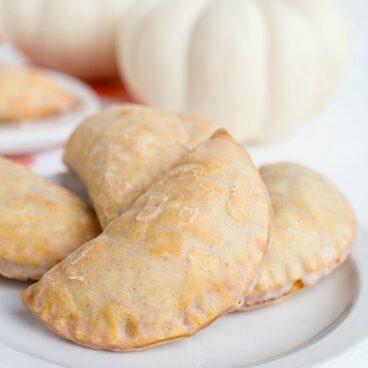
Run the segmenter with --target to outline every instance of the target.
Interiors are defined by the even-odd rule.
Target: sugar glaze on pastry
[[[111,222],[100,236],[84,245],[51,270],[38,282],[23,292],[22,298],[27,307],[50,328],[65,338],[86,346],[110,350],[123,351],[142,349],[192,335],[235,307],[236,303],[247,295],[264,257],[267,245],[271,208],[267,192],[257,170],[244,150],[223,130],[219,130],[212,138],[196,147],[181,164],[167,172],[148,188],[135,202],[132,207]]]

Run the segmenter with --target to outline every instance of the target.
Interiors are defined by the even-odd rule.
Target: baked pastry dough
[[[48,270],[83,243],[98,235],[99,227],[96,217],[90,208],[80,199],[75,195],[67,190],[40,177],[21,165],[0,157],[0,275],[17,279],[38,279]]]
[[[57,85],[53,80],[34,69],[28,69],[12,67],[4,64],[0,64],[0,123],[18,121],[41,118],[50,115],[56,114],[74,107],[79,103],[78,99]]]
[[[281,163],[262,167],[260,171],[269,193],[273,208],[270,236],[270,250],[265,260],[265,264],[254,292],[246,299],[242,309],[249,309],[283,299],[306,287],[314,284],[319,280],[341,265],[350,252],[355,239],[356,225],[353,212],[348,202],[329,180],[316,172],[297,164],[291,163]]]
[[[234,142],[225,131],[219,130],[212,138],[194,149],[183,163],[164,174],[139,197],[132,207],[109,224],[101,235],[83,246],[50,271],[38,282],[23,292],[22,298],[27,307],[49,327],[64,337],[82,345],[104,349],[125,351],[145,348],[190,335],[203,328],[238,304],[249,292],[265,253],[268,235],[271,208],[266,190],[257,170],[242,148]]]
[[[148,187],[155,179],[182,160],[192,148],[209,137],[216,130],[216,126],[194,116],[179,115],[138,105],[127,104],[111,107],[95,115],[80,125],[71,137],[66,146],[65,162],[72,170],[76,172],[85,183],[97,214],[103,227],[120,214],[127,210],[132,204]]]

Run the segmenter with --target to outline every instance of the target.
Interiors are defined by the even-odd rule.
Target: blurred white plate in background
[[[80,99],[80,105],[74,109],[63,113],[37,120],[27,121],[19,123],[0,123],[0,154],[21,154],[34,152],[63,144],[78,124],[86,117],[100,109],[100,103],[98,97],[90,87],[84,83],[76,79],[61,73],[40,68],[37,68],[43,73],[54,79],[59,85]]]

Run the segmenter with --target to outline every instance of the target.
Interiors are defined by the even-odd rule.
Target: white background
[[[275,143],[249,149],[256,162],[261,163],[270,161],[289,160],[300,162],[319,170],[331,179],[346,195],[352,203],[360,222],[368,226],[368,0],[339,0],[347,17],[349,32],[349,60],[347,70],[338,92],[325,110],[314,119],[306,123],[283,139]]]
[[[298,129],[287,137],[266,147],[258,147],[249,149],[258,164],[270,161],[287,160],[297,161],[319,170],[330,178],[344,192],[351,202],[355,210],[359,222],[367,228],[368,224],[368,0],[339,0],[345,13],[349,29],[349,59],[347,71],[337,94],[324,112],[314,119]],[[368,339],[352,353],[349,361],[342,361],[332,367],[368,368]]]

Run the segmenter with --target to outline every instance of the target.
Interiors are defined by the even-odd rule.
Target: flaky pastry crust
[[[216,126],[196,116],[180,115],[139,105],[127,104],[110,107],[86,120],[76,130],[67,143],[64,161],[85,183],[101,224],[103,227],[129,208],[154,180],[184,159],[191,149],[208,138],[215,131]]]
[[[308,168],[294,163],[279,163],[261,167],[260,172],[270,196],[273,209],[270,236],[270,248],[254,292],[246,299],[244,304],[240,309],[246,310],[283,300],[306,287],[314,284],[341,265],[349,254],[354,243],[356,232],[356,223],[353,211],[347,200],[326,177]]]
[[[48,270],[81,245],[99,234],[100,228],[94,212],[78,197],[66,189],[40,177],[23,166],[4,158],[0,157],[0,274],[9,278],[24,279],[38,279]]]
[[[194,334],[231,309],[245,297],[263,259],[267,243],[271,209],[268,195],[258,172],[247,154],[225,131],[219,130],[212,138],[195,148],[181,164],[164,174],[139,197],[132,207],[110,223],[101,235],[83,246],[50,271],[38,282],[23,292],[22,298],[27,307],[49,327],[65,338],[86,346],[110,350],[123,351],[142,349]]]

